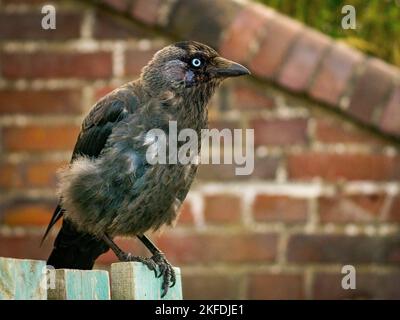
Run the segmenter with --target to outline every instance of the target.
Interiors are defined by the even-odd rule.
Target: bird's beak
[[[215,59],[214,57],[214,62],[213,73],[218,77],[224,77],[222,78],[230,77],[234,77],[243,75],[247,75],[251,74],[249,70],[247,68],[240,64],[230,60],[220,57],[216,57]]]

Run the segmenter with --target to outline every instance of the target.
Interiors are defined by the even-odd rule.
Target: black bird
[[[146,152],[151,144],[156,143],[146,133],[155,128],[163,130],[168,135],[169,121],[176,121],[178,130],[190,128],[196,131],[199,138],[201,129],[207,128],[207,103],[217,87],[224,78],[249,74],[248,70],[239,64],[220,57],[216,51],[206,45],[192,41],[185,41],[168,46],[157,52],[149,63],[143,69],[139,79],[121,86],[98,101],[84,120],[75,146],[70,164],[60,174],[59,196],[60,200],[43,238],[44,239],[53,225],[63,216],[63,222],[54,244],[54,248],[47,262],[56,268],[91,269],[97,257],[111,248],[121,261],[139,261],[145,264],[159,276],[163,276],[163,296],[175,282],[174,271],[162,252],[146,237],[145,232],[158,229],[164,225],[171,225],[177,217],[178,210],[188,192],[197,170],[197,164],[150,164],[146,159]],[[122,251],[113,241],[114,236],[137,236],[152,254],[151,258],[137,257]]]

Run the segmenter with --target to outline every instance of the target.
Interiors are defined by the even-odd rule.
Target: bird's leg
[[[165,257],[164,253],[154,245],[152,241],[145,235],[137,235],[138,239],[146,246],[146,248],[154,255],[150,258],[158,265],[160,274],[158,277],[163,277],[162,290],[163,290],[162,297],[164,297],[168,291],[169,287],[173,287],[176,282],[176,277],[175,272],[172,266]]]
[[[150,270],[154,271],[156,277],[158,277],[157,270],[157,266],[158,264],[152,258],[148,258],[139,256],[135,256],[130,253],[127,253],[120,249],[111,238],[111,237],[104,233],[103,238],[103,239],[106,243],[112,250],[118,258],[120,261],[125,262],[133,261],[140,262],[146,265]]]

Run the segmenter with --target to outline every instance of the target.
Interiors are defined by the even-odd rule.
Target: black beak
[[[218,57],[214,59],[215,65],[213,72],[219,77],[235,77],[243,75],[249,75],[251,74],[249,70],[247,68],[240,64],[227,59],[220,57]]]

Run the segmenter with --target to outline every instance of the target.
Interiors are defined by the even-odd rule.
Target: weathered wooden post
[[[156,278],[153,271],[149,270],[146,266],[141,263],[135,262],[119,262],[111,265],[111,295],[113,300],[182,300],[182,292],[181,273],[180,268],[174,268],[176,275],[176,283],[174,287],[170,288],[166,296],[161,299],[161,290],[162,278]]]
[[[17,300],[110,300],[110,285],[109,272],[102,270],[92,270],[52,269],[48,271],[45,261],[30,260],[24,259],[0,258],[0,300],[6,299]],[[161,299],[161,292],[162,278],[156,278],[153,272],[140,262],[122,262],[111,264],[111,298],[117,300],[182,300],[182,292],[181,273],[179,268],[174,268],[176,275],[176,283],[174,287],[170,288],[166,296]]]
[[[45,261],[22,259],[6,258],[0,257],[0,300],[47,300],[46,281],[46,265]]]
[[[84,270],[62,269],[57,269],[55,272],[55,288],[48,287],[48,300],[110,300],[110,294],[109,275],[107,271],[99,270]]]

